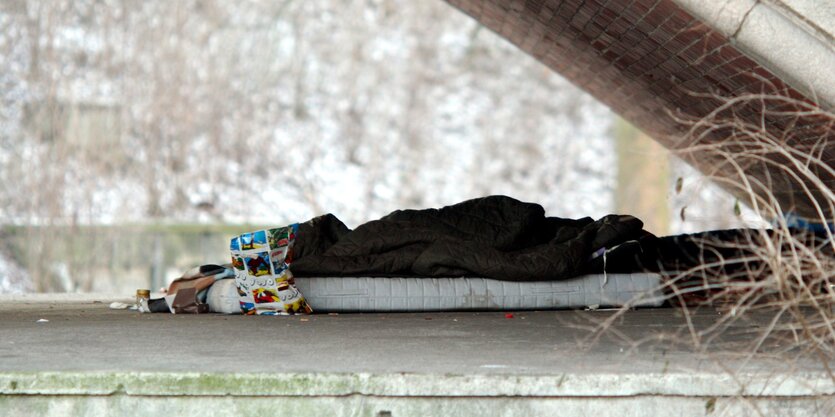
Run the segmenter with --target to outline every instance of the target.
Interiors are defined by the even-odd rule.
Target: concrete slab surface
[[[242,413],[264,413],[275,407],[302,415],[435,415],[432,410],[457,410],[453,415],[526,415],[575,410],[565,415],[669,415],[670,405],[681,408],[679,415],[734,415],[767,409],[770,415],[835,415],[835,384],[825,368],[832,360],[796,351],[750,354],[750,347],[774,316],[765,314],[738,320],[707,346],[694,348],[685,316],[679,309],[632,310],[613,320],[610,330],[595,339],[591,330],[617,313],[613,311],[564,311],[500,313],[352,314],[282,317],[146,314],[106,307],[111,300],[49,302],[41,298],[12,301],[0,301],[0,415],[111,415],[144,410],[141,414]],[[702,309],[690,318],[695,329],[706,329],[725,316],[716,309]],[[783,341],[766,340],[767,351],[780,351]]]

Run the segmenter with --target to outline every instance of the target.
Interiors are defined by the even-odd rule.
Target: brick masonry
[[[669,148],[681,151],[683,156],[705,173],[739,183],[741,173],[763,184],[760,195],[773,194],[779,200],[784,211],[795,210],[809,217],[818,217],[812,199],[802,190],[805,184],[820,201],[824,201],[823,192],[815,191],[814,180],[790,178],[803,169],[793,169],[789,174],[783,150],[815,154],[822,162],[812,166],[813,178],[820,178],[829,190],[835,189],[835,177],[828,172],[835,164],[835,128],[831,114],[822,111],[814,99],[805,96],[735,47],[722,35],[688,13],[671,0],[446,0],[591,94]],[[712,114],[714,121],[736,120],[737,124],[697,130],[705,135],[697,141],[690,133],[694,123]],[[763,152],[762,140],[754,141],[746,132],[764,129],[777,145]],[[726,188],[746,200],[746,192],[726,184]],[[748,129],[741,129],[738,123],[749,124]],[[831,210],[826,216],[833,219]]]

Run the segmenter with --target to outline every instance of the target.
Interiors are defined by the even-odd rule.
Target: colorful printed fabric
[[[288,267],[292,260],[293,245],[298,228],[298,223],[286,227],[262,230],[242,234],[231,239],[230,248],[241,309],[244,314],[273,315],[310,314],[312,310],[296,286],[293,276]]]

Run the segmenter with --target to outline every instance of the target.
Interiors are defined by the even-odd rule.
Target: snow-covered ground
[[[32,282],[26,270],[5,254],[0,251],[0,294],[20,294],[32,291]]]
[[[85,0],[67,3],[36,0],[0,9],[0,24],[10,29],[0,34],[0,96],[3,122],[0,134],[0,177],[7,186],[0,190],[1,223],[32,224],[114,224],[164,219],[178,221],[285,223],[332,211],[352,226],[403,207],[436,207],[487,194],[503,194],[542,203],[551,214],[568,217],[599,216],[611,211],[614,178],[610,126],[614,117],[608,109],[530,57],[444,3],[379,0],[368,2],[183,2],[150,1],[110,8]]]

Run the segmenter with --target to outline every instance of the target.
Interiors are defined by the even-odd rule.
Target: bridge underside
[[[450,3],[584,89],[670,149],[679,151],[688,161],[745,201],[752,200],[746,188],[737,186],[747,179],[756,196],[773,196],[784,212],[793,211],[812,219],[833,219],[831,191],[835,188],[835,178],[830,171],[835,163],[835,130],[832,113],[824,110],[816,98],[805,95],[739,49],[715,29],[691,15],[673,0],[446,0]]]

